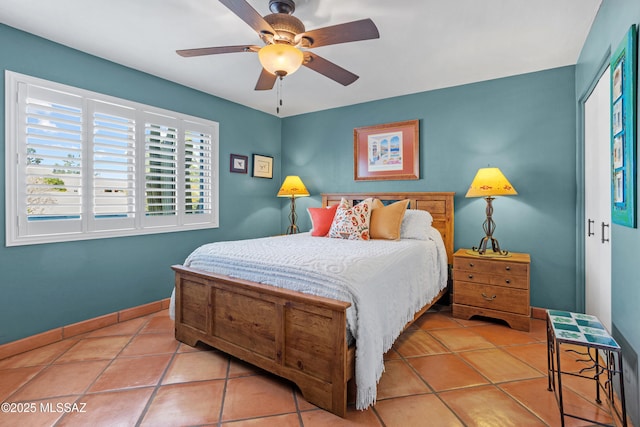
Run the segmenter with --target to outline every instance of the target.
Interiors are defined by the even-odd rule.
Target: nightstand
[[[468,249],[460,249],[454,254],[453,269],[453,316],[457,318],[469,319],[473,316],[477,315],[500,319],[508,323],[512,328],[529,332],[530,326],[530,255],[523,253],[511,253],[507,256],[496,257],[475,255]]]

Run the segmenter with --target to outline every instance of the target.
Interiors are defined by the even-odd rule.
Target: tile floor
[[[263,426],[402,426],[560,426],[559,412],[553,393],[547,391],[545,322],[533,319],[530,333],[515,331],[498,322],[453,319],[449,307],[437,306],[404,332],[386,356],[386,369],[380,381],[377,404],[365,412],[350,407],[346,419],[341,419],[306,402],[293,385],[206,347],[192,348],[176,341],[173,335],[173,325],[167,310],[100,329],[15,356],[0,361],[0,402],[9,403],[22,413],[0,412],[0,426],[222,426],[226,427]],[[593,383],[570,377],[565,380],[565,400],[568,408],[589,418],[608,423],[612,419],[606,404],[599,406],[593,401]],[[584,426],[592,424],[568,418],[566,426]],[[562,367],[576,362],[568,356]]]

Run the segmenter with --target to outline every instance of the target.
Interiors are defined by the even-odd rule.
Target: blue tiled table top
[[[548,319],[552,326],[555,338],[563,342],[602,348],[610,350],[619,350],[620,348],[616,341],[611,337],[609,333],[596,316],[565,311],[553,310],[547,310]]]

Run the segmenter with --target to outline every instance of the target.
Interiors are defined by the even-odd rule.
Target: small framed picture
[[[619,135],[614,138],[613,151],[613,165],[614,169],[618,169],[624,167],[624,146],[623,135]]]
[[[622,98],[614,103],[613,108],[613,116],[612,120],[613,134],[616,135],[623,130],[623,105]]]
[[[619,204],[624,204],[625,200],[625,196],[624,179],[623,171],[619,171],[614,173],[614,189],[613,193],[614,203]]]
[[[253,157],[253,177],[257,177],[271,179],[273,178],[273,157],[264,155],[254,154]]]
[[[235,154],[230,154],[230,172],[235,173],[242,173],[246,174],[248,171],[248,156],[241,155]]]
[[[622,95],[623,91],[622,86],[623,88],[623,70],[624,60],[620,60],[613,73],[612,80],[613,90],[613,94],[612,99],[615,101]]]

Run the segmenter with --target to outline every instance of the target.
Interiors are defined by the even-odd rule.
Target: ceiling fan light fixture
[[[304,60],[304,55],[300,50],[288,44],[279,43],[263,46],[258,53],[260,62],[264,69],[273,74],[281,77],[287,75],[291,74],[298,70]]]

